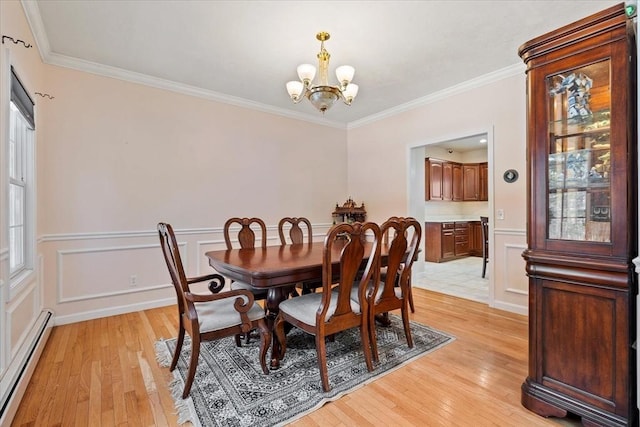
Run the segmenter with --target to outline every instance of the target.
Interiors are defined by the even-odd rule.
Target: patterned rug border
[[[410,363],[455,341],[455,336],[415,321],[410,321],[413,332],[414,327],[424,328],[441,335],[446,338],[444,341],[413,356],[406,360],[383,371],[378,372],[374,369],[372,376],[349,388],[332,395],[326,392],[327,397],[323,397],[317,404],[287,419],[272,425],[277,426],[283,426],[301,418],[315,411],[329,402],[335,401],[405,366]],[[178,368],[172,373],[173,378],[168,385],[175,404],[179,424],[190,422],[196,427],[202,427],[192,397],[183,400],[181,396],[184,385],[184,381],[181,376]],[[155,343],[156,360],[161,367],[169,367],[173,354],[168,345],[177,338],[166,339],[162,338]],[[401,322],[400,317],[392,314],[390,316],[394,322]],[[183,350],[189,345],[189,337],[186,335]]]

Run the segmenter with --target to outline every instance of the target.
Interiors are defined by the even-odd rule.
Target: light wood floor
[[[414,288],[416,311],[413,320],[455,335],[456,341],[329,404],[293,423],[297,426],[393,425],[450,426],[545,426],[572,425],[577,423],[539,417],[520,405],[520,387],[527,374],[527,317],[489,308],[483,304]],[[154,342],[158,339],[176,336],[177,316],[174,306],[55,327],[14,420],[12,426],[177,426],[174,403],[166,386],[172,377],[167,368],[159,367],[155,359]]]

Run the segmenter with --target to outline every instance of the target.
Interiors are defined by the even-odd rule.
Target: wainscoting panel
[[[57,234],[41,236],[38,240],[38,251],[43,257],[43,268],[44,306],[52,309],[55,314],[55,324],[69,323],[166,305],[175,304],[175,295],[158,240],[157,231],[147,230]],[[225,248],[222,226],[213,228],[174,229],[178,240],[186,273],[190,277],[208,274],[214,271],[208,264],[204,252]],[[313,224],[314,241],[322,242],[331,224]],[[279,245],[279,240],[276,225],[267,225],[267,245]]]
[[[224,239],[218,239],[216,240],[204,240],[196,242],[197,251],[196,251],[198,255],[196,261],[196,271],[195,275],[199,276],[213,273],[215,271],[209,266],[208,259],[204,254],[209,251],[220,250],[225,249],[226,247]],[[270,243],[275,245],[275,242]]]
[[[9,302],[6,308],[6,330],[9,334],[8,340],[10,347],[10,359],[13,359],[24,342],[25,338],[33,323],[40,313],[39,297],[40,293],[37,282],[33,279],[14,300]]]
[[[492,270],[495,276],[493,283],[493,306],[499,308],[526,315],[528,311],[528,279],[526,275],[525,264],[522,254],[526,247],[526,230],[494,229],[494,250],[492,254],[496,262]]]
[[[136,293],[166,287],[170,282],[159,244],[149,244],[145,245],[130,245],[63,250],[57,251],[57,275],[58,303],[64,303],[124,294]],[[182,248],[187,244],[181,243]]]
[[[504,256],[505,262],[503,275],[506,280],[506,285],[505,292],[520,295],[528,296],[528,284],[527,280],[523,281],[522,276],[526,266],[522,254],[527,246],[525,245],[506,244],[504,247]]]

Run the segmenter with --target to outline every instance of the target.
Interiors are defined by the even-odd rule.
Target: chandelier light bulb
[[[316,73],[316,69],[313,65],[309,64],[302,64],[297,67],[297,72],[300,79],[306,86],[310,85],[314,78]]]
[[[287,90],[290,96],[293,100],[298,100],[303,91],[304,87],[303,83],[299,81],[289,81],[286,85]]]
[[[352,101],[357,95],[359,88],[359,86],[355,84],[351,83],[346,86],[346,87],[343,93],[344,98],[346,99],[349,105]]]
[[[347,65],[343,65],[336,69],[336,75],[339,82],[345,88],[353,79],[354,74],[356,70],[351,66]]]

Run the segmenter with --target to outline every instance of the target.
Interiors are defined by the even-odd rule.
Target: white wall
[[[46,88],[56,97],[42,109],[46,138],[39,166],[43,178],[40,184],[40,204],[48,209],[41,222],[41,236],[47,282],[44,301],[56,311],[56,318],[69,320],[134,309],[137,304],[166,304],[173,291],[166,286],[168,279],[154,229],[158,221],[169,221],[184,240],[190,274],[210,272],[202,255],[207,248],[221,246],[220,227],[231,216],[258,216],[273,228],[282,216],[306,216],[317,228],[330,224],[333,207],[347,197],[346,172],[346,131],[304,122],[54,66],[46,66]],[[136,286],[130,286],[130,276],[136,276]]]
[[[524,64],[521,72],[480,86],[454,92],[448,97],[442,96],[433,101],[428,101],[421,107],[350,129],[348,136],[348,174],[350,194],[366,201],[372,220],[382,221],[390,216],[406,214],[411,200],[408,188],[419,188],[409,184],[410,174],[411,151],[418,152],[415,147],[487,132],[490,138],[488,146],[490,207],[490,230],[492,242],[489,267],[493,285],[490,297],[493,306],[522,313],[527,313],[528,301],[527,293],[528,283],[525,273],[525,263],[520,254],[526,247],[526,113]],[[518,169],[521,178],[515,183],[507,184],[501,178],[506,169]],[[505,211],[505,220],[496,220],[495,212],[498,208]]]

